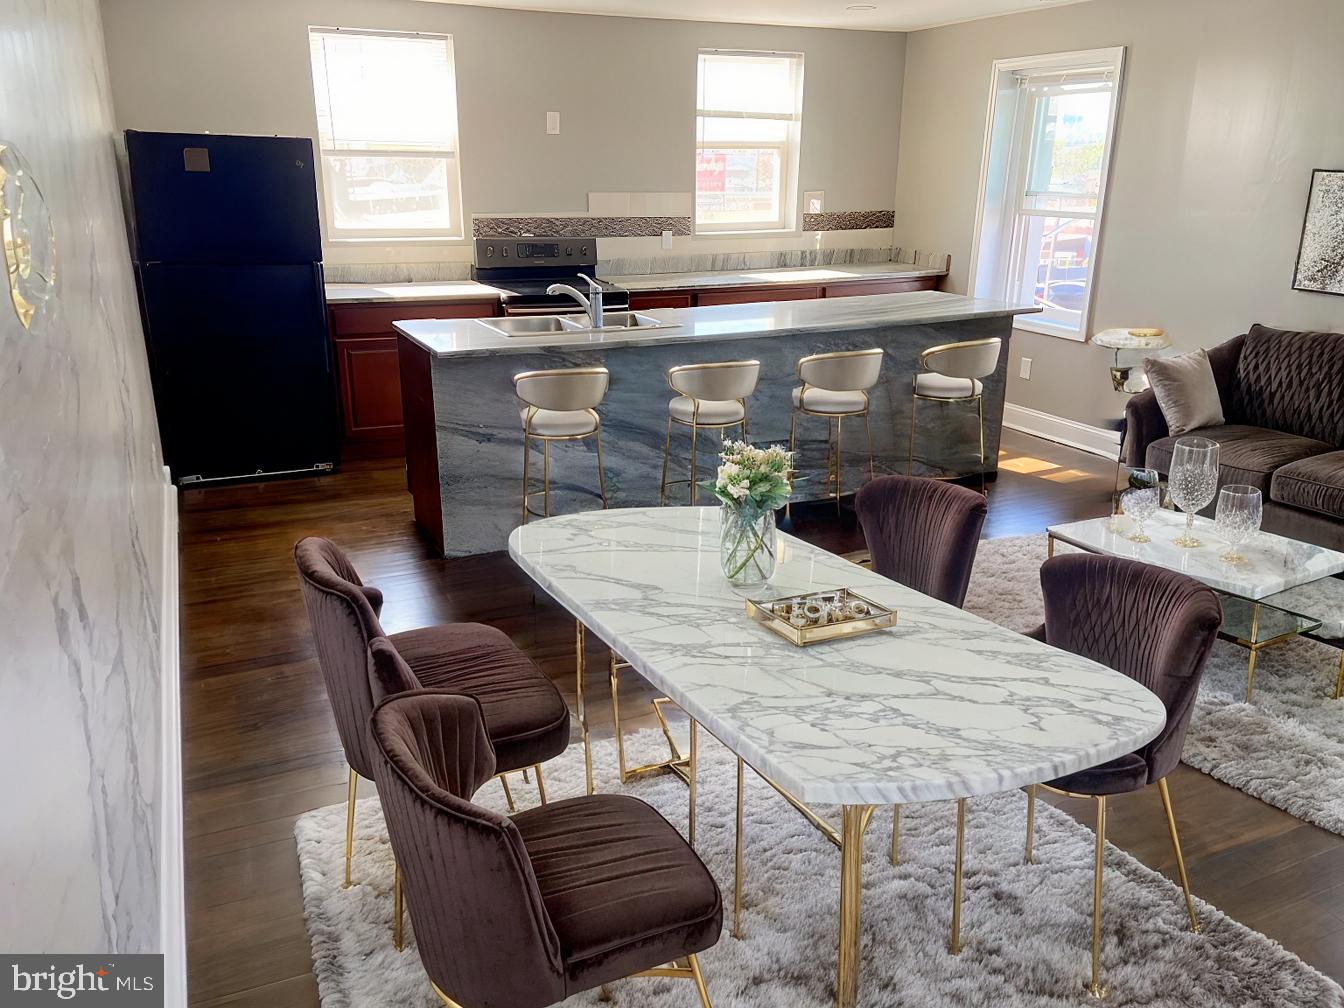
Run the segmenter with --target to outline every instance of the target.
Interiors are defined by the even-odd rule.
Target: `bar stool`
[[[740,426],[743,440],[747,439],[747,419],[745,401],[755,390],[760,372],[760,361],[749,360],[675,366],[667,371],[668,384],[678,395],[670,401],[660,494],[660,506],[665,504],[667,487],[689,482],[691,505],[696,503],[697,449],[697,433],[702,428],[717,429],[722,433],[726,428]],[[674,423],[691,427],[690,480],[668,481],[671,436]]]
[[[979,449],[981,492],[986,494],[983,398],[983,386],[980,379],[993,373],[997,367],[1002,342],[1001,338],[988,338],[930,347],[920,354],[920,365],[925,371],[915,376],[913,391],[907,474],[913,474],[917,405],[920,400],[945,403],[975,402],[977,408],[979,424]]]
[[[601,403],[609,384],[609,371],[604,367],[578,367],[572,368],[523,372],[514,376],[515,391],[522,404],[519,412],[524,428],[524,445],[522,499],[522,523],[526,524],[530,516],[546,517],[550,515],[549,445],[553,441],[570,441],[595,437],[600,494],[603,509],[608,508],[602,459],[600,419],[594,408]],[[543,514],[536,514],[529,504],[529,474],[530,442],[534,439],[541,441],[543,448]]]
[[[828,483],[833,481],[837,512],[840,506],[842,466],[842,422],[845,417],[861,416],[864,420],[868,447],[869,479],[876,477],[869,417],[869,389],[878,382],[883,356],[881,347],[862,350],[831,352],[812,355],[799,359],[796,373],[803,384],[792,391],[793,410],[790,433],[790,452],[796,452],[796,422],[799,414],[826,418],[828,422]]]

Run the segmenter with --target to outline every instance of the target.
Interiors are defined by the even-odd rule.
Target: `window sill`
[[[1080,331],[1038,320],[1030,316],[1015,316],[1013,324],[1014,329],[1050,336],[1081,343],[1086,342],[1086,335]]]

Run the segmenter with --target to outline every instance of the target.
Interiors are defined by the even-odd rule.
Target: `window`
[[[1087,338],[1103,209],[1124,50],[1120,48],[995,62],[977,229],[972,289],[977,296],[1037,304],[1042,310],[1038,315],[1018,316],[1017,327],[1083,340]]]
[[[458,155],[457,109],[451,36],[322,28],[310,28],[310,45],[328,238],[464,237]]]
[[[802,101],[803,54],[703,50],[698,59],[696,184],[695,212],[697,232],[783,230],[793,227]]]

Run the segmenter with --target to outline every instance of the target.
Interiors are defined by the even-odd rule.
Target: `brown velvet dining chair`
[[[965,599],[987,509],[985,496],[953,483],[932,478],[892,475],[870,481],[855,495],[855,508],[867,543],[874,571],[921,593],[961,608]],[[958,802],[958,836],[954,887],[960,888],[965,806],[964,799]],[[894,866],[899,861],[900,806],[894,806],[889,859]],[[954,901],[953,952],[959,948],[959,899]]]
[[[473,794],[496,773],[495,754],[476,698],[427,689],[386,698],[372,713],[370,735],[375,752],[374,772],[420,958],[435,994],[449,1008],[543,1008],[578,993],[630,976],[669,976],[693,980],[702,1008],[712,1007],[696,954],[717,943],[723,923],[719,888],[692,848],[658,812],[637,799],[619,795],[581,796],[505,816],[473,803]],[[374,660],[379,666],[396,665],[396,650],[380,640],[374,644]]]
[[[443,687],[474,696],[481,702],[487,730],[495,747],[497,768],[511,808],[514,804],[503,773],[531,768],[535,772],[539,796],[546,801],[540,764],[562,753],[569,741],[569,711],[560,693],[540,669],[499,630],[478,623],[452,623],[411,630],[387,637],[405,662],[395,678],[372,676],[369,646],[374,639],[386,636],[378,620],[384,599],[380,590],[363,584],[348,557],[330,540],[309,536],[295,545],[294,554],[319,660],[340,739],[349,767],[344,886],[350,886],[355,808],[359,778],[373,779],[373,759],[368,737],[368,719],[376,703],[388,694],[426,687]]]
[[[1040,571],[1046,622],[1028,635],[1053,646],[1091,659],[1129,676],[1156,694],[1166,707],[1167,721],[1159,735],[1140,749],[1097,766],[1041,784],[1052,792],[1096,801],[1096,832],[1091,973],[1088,991],[1097,998],[1106,995],[1100,977],[1101,918],[1107,798],[1156,784],[1161,798],[1192,931],[1199,931],[1166,777],[1178,766],[1202,673],[1223,617],[1214,590],[1179,573],[1132,560],[1086,554],[1065,554],[1047,560]],[[1026,861],[1032,860],[1036,786],[1028,788]]]

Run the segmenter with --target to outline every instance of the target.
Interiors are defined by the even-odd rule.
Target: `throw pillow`
[[[1206,351],[1201,349],[1190,353],[1163,358],[1155,357],[1147,358],[1144,363],[1145,372],[1171,435],[1179,435],[1195,429],[1224,424],[1224,415],[1216,382]]]

